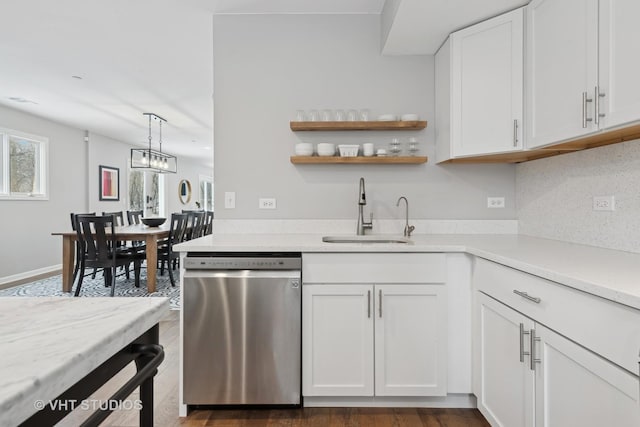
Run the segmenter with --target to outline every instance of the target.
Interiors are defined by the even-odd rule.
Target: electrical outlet
[[[224,196],[225,205],[225,209],[235,209],[235,201],[236,193],[234,192],[225,192],[225,198]]]
[[[274,198],[259,198],[259,209],[276,209],[276,199]]]
[[[503,197],[487,197],[487,207],[490,208],[504,208],[505,206],[505,198]]]
[[[593,196],[593,211],[615,211],[615,196]]]

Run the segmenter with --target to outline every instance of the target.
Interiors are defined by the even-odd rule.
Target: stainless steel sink
[[[379,235],[343,235],[341,236],[324,236],[321,241],[328,243],[369,243],[392,244],[414,244],[409,238]]]

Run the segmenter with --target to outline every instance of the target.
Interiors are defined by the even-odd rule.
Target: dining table
[[[114,230],[117,241],[144,241],[146,246],[147,289],[149,293],[155,292],[157,283],[157,255],[158,241],[169,237],[169,225],[165,224],[157,227],[151,227],[141,224],[132,224],[134,225],[116,226]],[[62,232],[53,232],[52,235],[58,235],[62,236],[62,288],[63,292],[71,292],[73,284],[73,274],[75,259],[75,243],[77,239],[77,235],[76,231],[64,231]]]

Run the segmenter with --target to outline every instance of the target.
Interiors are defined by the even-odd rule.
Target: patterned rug
[[[174,277],[176,281],[176,286],[172,288],[167,271],[162,277],[158,270],[156,292],[149,294],[146,288],[146,268],[141,269],[140,289],[134,286],[133,271],[129,280],[123,275],[119,275],[116,280],[115,296],[122,297],[169,297],[171,310],[180,310],[179,270],[174,271]],[[73,297],[73,293],[66,293],[62,291],[62,275],[56,275],[48,278],[17,286],[6,289],[0,291],[0,296],[26,296],[30,297],[37,296],[50,296]],[[105,287],[102,273],[98,272],[95,279],[91,279],[90,275],[84,278],[80,295],[82,297],[110,297],[110,288]],[[75,292],[75,282],[73,288]]]

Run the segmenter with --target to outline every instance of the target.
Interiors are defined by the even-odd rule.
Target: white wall
[[[4,200],[0,201],[0,234],[2,241],[0,248],[0,284],[5,277],[54,265],[61,264],[62,239],[58,236],[51,236],[52,231],[67,230],[70,226],[69,213],[73,211],[84,211],[87,207],[86,201],[87,185],[85,170],[86,148],[83,131],[62,125],[8,108],[0,105],[0,126],[49,138],[49,201],[16,201]]]
[[[0,126],[49,138],[49,201],[14,201],[0,200],[0,235],[3,243],[0,247],[0,284],[36,273],[40,270],[50,270],[60,265],[62,256],[62,240],[60,236],[51,236],[51,232],[70,230],[70,212],[81,212],[126,211],[128,207],[128,165],[131,146],[99,134],[89,134],[89,143],[84,141],[85,131],[60,124],[20,111],[0,106]],[[183,209],[178,199],[178,182],[184,178],[191,181],[194,192],[189,208],[194,208],[198,195],[198,176],[202,174],[211,175],[210,169],[194,161],[178,158],[178,174],[166,174],[165,196],[169,213]],[[120,168],[120,201],[99,201],[99,165],[103,165]],[[203,164],[211,160],[203,159]]]
[[[640,253],[640,140],[637,140],[519,164],[516,169],[517,211],[520,233],[536,236]],[[593,196],[604,196],[615,195],[615,212],[592,211]]]
[[[366,177],[368,202],[366,212],[372,209],[376,218],[399,218],[405,214],[394,205],[399,196],[404,195],[409,198],[412,218],[435,219],[515,219],[514,165],[457,165],[439,166],[434,164],[434,56],[408,56],[384,57],[380,55],[380,16],[370,15],[215,15],[214,20],[214,48],[215,188],[216,218],[287,219],[355,219],[357,211],[358,178]],[[433,159],[425,165],[292,165],[289,160],[296,142],[373,142],[380,147],[386,147],[393,136],[405,141],[412,136],[417,137],[424,153]],[[297,109],[326,109],[370,108],[374,117],[383,113],[416,113],[431,122],[426,130],[402,132],[291,132],[288,125]],[[486,196],[506,196],[507,209],[486,209]],[[276,197],[277,210],[258,210],[258,197]],[[223,200],[225,191],[236,191],[236,210],[225,210]]]

